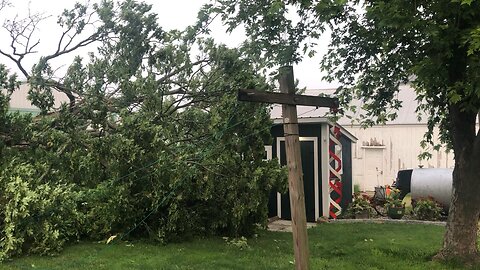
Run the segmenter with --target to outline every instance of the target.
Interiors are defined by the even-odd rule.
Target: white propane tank
[[[421,168],[419,169],[413,169],[411,177],[411,195],[412,199],[418,199],[422,198],[433,197],[436,201],[440,203],[448,209],[451,200],[452,192],[453,169],[429,168]]]

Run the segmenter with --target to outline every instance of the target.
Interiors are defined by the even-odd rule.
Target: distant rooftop
[[[28,84],[21,84],[19,88],[12,93],[10,102],[9,111],[17,111],[36,114],[40,112],[40,109],[32,105],[30,100],[28,100],[28,96],[29,86]],[[68,102],[67,98],[64,94],[57,91],[52,91],[55,99],[55,103],[54,107],[60,107],[61,103]]]
[[[402,85],[398,94],[398,99],[402,102],[402,106],[397,113],[398,115],[396,119],[392,121],[387,121],[387,124],[394,125],[419,124],[424,124],[427,122],[426,116],[422,117],[421,121],[418,121],[416,112],[415,111],[418,105],[417,101],[415,100],[416,96],[414,89],[407,85]],[[297,111],[299,118],[315,118],[324,117],[329,110],[328,108],[317,108],[306,106],[297,106]],[[335,89],[311,89],[305,91],[304,95],[308,95],[317,96],[321,94],[325,94],[331,96],[333,96]],[[273,108],[271,112],[271,119],[278,119],[282,118],[281,105],[273,105]],[[345,126],[352,125],[357,125],[360,124],[356,122],[352,123],[352,120],[346,117],[342,117],[338,122],[340,124]],[[346,114],[356,117],[366,112],[362,110],[358,110],[354,115],[350,112]],[[354,100],[353,103],[359,107],[364,103],[359,100]]]

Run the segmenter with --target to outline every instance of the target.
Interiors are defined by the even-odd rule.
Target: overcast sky
[[[43,12],[53,16],[40,25],[40,37],[39,56],[53,51],[60,34],[59,27],[56,26],[56,16],[62,12],[64,8],[71,8],[77,0],[10,0],[16,9],[10,9],[6,12],[0,13],[0,20],[2,23],[6,19],[14,17],[17,13],[21,16],[28,12],[29,2],[32,12]],[[159,21],[159,25],[166,29],[182,29],[194,23],[196,19],[197,12],[203,4],[209,2],[209,0],[145,0],[143,1],[153,5],[153,11],[158,14]],[[310,89],[329,88],[335,86],[321,80],[322,74],[319,69],[320,55],[325,53],[328,42],[328,37],[325,37],[325,42],[319,42],[317,50],[319,54],[316,58],[306,59],[300,64],[294,67],[295,76],[300,82],[300,87],[306,87]],[[212,34],[217,42],[226,44],[231,47],[236,46],[244,39],[241,29],[232,34],[226,34],[221,22],[217,21],[212,26]],[[9,40],[4,30],[0,35],[0,48],[8,51],[9,47]],[[13,71],[17,71],[15,65],[8,59],[0,54],[0,63],[4,63]],[[70,62],[74,55],[64,57],[53,64],[64,65]],[[31,66],[38,58],[31,57],[25,60],[26,66],[29,70]],[[98,0],[91,0],[92,3]]]

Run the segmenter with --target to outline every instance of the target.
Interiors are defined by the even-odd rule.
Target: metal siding
[[[355,184],[359,184],[362,190],[373,191],[376,181],[371,181],[365,177],[368,170],[376,167],[383,168],[379,178],[380,185],[392,184],[399,170],[404,169],[418,168],[420,164],[427,168],[450,168],[454,166],[453,153],[446,153],[446,149],[443,148],[439,151],[429,150],[433,157],[428,160],[418,160],[418,155],[423,151],[420,144],[427,129],[425,125],[389,125],[385,126],[376,126],[365,129],[357,126],[346,127],[349,131],[355,135],[359,140],[353,147],[353,180]],[[381,162],[370,160],[367,155],[371,149],[383,149],[383,156]],[[434,139],[439,132],[435,131]]]
[[[24,83],[17,89],[12,93],[10,102],[9,107],[19,111],[36,112],[41,111],[37,107],[33,106],[28,98],[29,85]],[[51,90],[54,97],[54,107],[59,108],[62,103],[68,103],[69,101],[66,95],[56,90]]]
[[[427,119],[424,112],[422,118],[419,122],[416,110],[418,106],[418,103],[416,99],[417,96],[414,89],[410,85],[406,84],[407,85],[400,85],[397,97],[403,104],[397,113],[398,117],[395,119],[387,122],[388,125],[401,124],[420,124],[418,123],[427,124]],[[297,110],[299,117],[305,118],[316,117],[324,117],[329,112],[329,108],[325,108],[321,107],[312,109],[312,106],[297,106]],[[346,114],[354,118],[360,118],[367,113],[360,108],[365,104],[362,100],[355,99],[350,102],[350,105],[356,105],[358,109],[355,112],[347,111]],[[334,97],[336,89],[306,89],[304,93],[306,95],[318,96],[318,95],[323,94]],[[281,105],[274,104],[271,113],[271,118],[281,118]],[[346,126],[352,123],[352,119],[344,116],[337,121],[341,126]]]

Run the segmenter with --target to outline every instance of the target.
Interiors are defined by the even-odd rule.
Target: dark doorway
[[[314,141],[300,141],[301,149],[302,165],[303,173],[304,189],[305,197],[306,217],[308,222],[315,222],[315,190],[314,186],[315,176],[315,145]],[[281,215],[282,219],[291,220],[291,210],[290,205],[289,194],[288,192],[281,195]],[[282,165],[286,165],[285,141],[281,141],[279,146],[280,148],[280,162]]]

